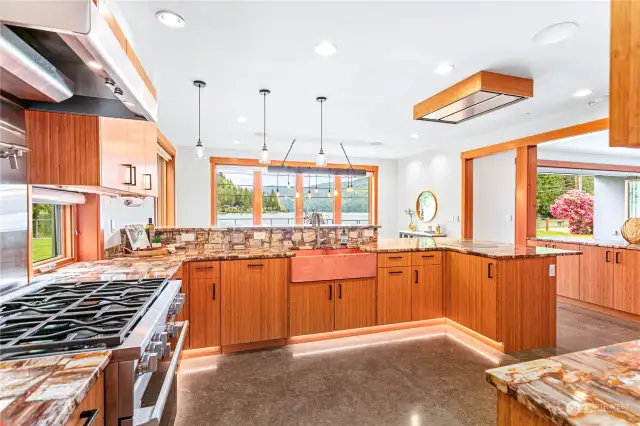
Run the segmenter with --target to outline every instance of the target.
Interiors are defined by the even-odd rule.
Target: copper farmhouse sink
[[[377,262],[376,255],[372,253],[368,253],[358,249],[322,249],[300,250],[296,251],[296,255],[291,260],[291,282],[299,282],[320,281],[355,278],[376,277],[376,272]]]

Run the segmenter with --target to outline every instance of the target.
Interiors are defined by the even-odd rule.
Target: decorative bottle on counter
[[[345,229],[342,229],[341,235],[340,238],[340,244],[343,245],[347,245],[348,243],[348,237]]]
[[[151,244],[154,234],[154,229],[155,229],[152,218],[150,218],[148,219],[148,223],[145,227],[148,239]]]

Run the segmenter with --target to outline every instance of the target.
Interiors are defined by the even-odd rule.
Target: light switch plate
[[[373,237],[374,235],[374,230],[370,229],[365,229],[364,232],[364,237]]]
[[[184,242],[190,242],[195,241],[195,233],[184,233],[182,234],[181,235],[181,241]]]
[[[262,231],[260,232],[254,232],[253,237],[258,240],[264,240],[266,237],[266,232]]]
[[[112,219],[110,221],[110,231],[111,233],[115,233],[116,229],[115,225],[115,221],[116,220]]]
[[[555,264],[551,264],[550,266],[549,264],[549,276],[552,277],[556,276],[556,266]]]

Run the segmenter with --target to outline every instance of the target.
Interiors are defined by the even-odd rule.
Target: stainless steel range
[[[107,425],[148,425],[160,423],[167,400],[175,397],[175,378],[187,326],[186,322],[173,322],[184,304],[184,295],[179,293],[181,282],[164,279],[142,279],[63,283],[52,283],[21,291],[12,298],[10,294],[0,305],[0,361],[105,349],[113,350],[112,360],[105,370],[105,417]],[[176,348],[171,349],[170,338],[177,338]]]

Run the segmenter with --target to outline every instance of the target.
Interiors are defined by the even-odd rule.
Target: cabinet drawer
[[[189,277],[190,279],[209,278],[218,278],[220,275],[220,261],[198,261],[196,262],[190,262]]]
[[[404,253],[384,253],[378,255],[378,267],[388,268],[389,267],[398,267],[411,266],[411,252],[406,252]]]
[[[415,252],[411,253],[412,257],[411,258],[412,265],[416,266],[429,265],[437,265],[441,264],[442,258],[442,252],[436,251],[426,251],[424,252]]]

